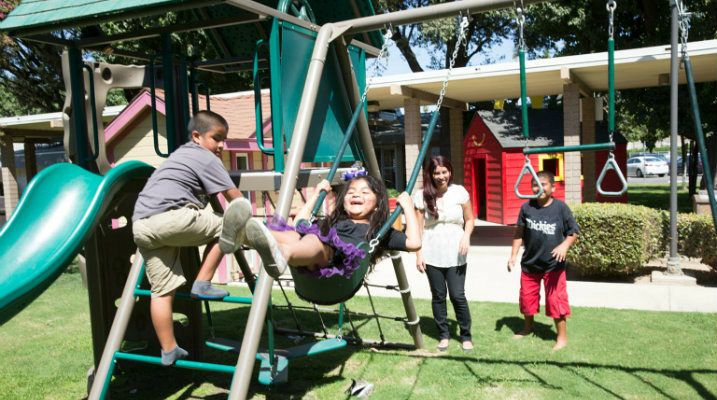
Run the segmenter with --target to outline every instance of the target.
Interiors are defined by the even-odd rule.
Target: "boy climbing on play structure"
[[[176,289],[186,283],[180,262],[180,248],[206,245],[202,264],[190,292],[191,297],[203,299],[215,299],[227,296],[228,292],[213,287],[210,282],[223,256],[216,242],[222,228],[222,217],[206,207],[210,197],[221,192],[227,200],[237,200],[248,204],[230,178],[221,161],[221,155],[228,132],[228,124],[222,116],[210,111],[200,111],[193,116],[188,125],[189,141],[172,153],[152,175],[138,197],[132,218],[134,240],[144,260],[152,294],[150,308],[152,321],[162,348],[161,355],[163,365],[171,365],[177,360],[185,357],[189,354],[177,344],[173,329],[172,309]]]
[[[372,263],[379,259],[383,250],[417,251],[422,245],[416,217],[414,212],[406,212],[406,234],[392,229],[379,242],[379,250],[369,255],[356,245],[362,242],[370,241],[388,218],[389,211],[386,186],[382,182],[369,175],[359,175],[351,177],[339,195],[335,208],[328,217],[311,224],[299,224],[292,226],[275,219],[266,226],[258,219],[251,219],[251,210],[246,203],[232,202],[227,209],[220,247],[224,253],[232,253],[242,242],[257,250],[261,257],[266,271],[274,278],[279,277],[288,265],[298,268],[304,268],[317,277],[341,276],[348,278],[356,271],[365,257],[370,256]],[[332,188],[327,180],[321,180],[312,196],[296,216],[296,221],[308,220],[321,191],[330,192]],[[414,210],[410,195],[404,191],[397,200],[404,210]]]
[[[521,245],[525,247],[521,261],[521,283],[519,300],[520,311],[525,317],[523,330],[515,334],[515,339],[520,339],[532,333],[534,329],[534,315],[539,312],[540,294],[540,283],[542,279],[545,289],[546,315],[553,318],[557,329],[557,340],[552,350],[559,350],[567,345],[567,335],[566,318],[570,315],[565,274],[567,252],[576,239],[579,229],[570,209],[565,203],[552,197],[555,176],[549,171],[542,171],[537,174],[543,191],[539,198],[528,201],[521,206],[517,222],[517,226],[512,245],[512,251],[507,266],[509,273],[513,267]],[[536,182],[533,182],[533,192],[538,194],[539,188]]]

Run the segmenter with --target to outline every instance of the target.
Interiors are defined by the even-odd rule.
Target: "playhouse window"
[[[555,176],[555,181],[563,181],[564,179],[563,168],[564,162],[562,154],[546,154],[539,156],[539,164],[540,170],[551,171]]]
[[[245,171],[249,170],[249,161],[248,154],[244,153],[237,153],[236,156],[236,169],[239,171]],[[250,199],[250,192],[248,191],[242,191],[242,195],[243,194],[245,198]]]

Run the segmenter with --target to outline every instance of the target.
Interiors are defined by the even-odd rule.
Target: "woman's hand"
[[[510,257],[507,263],[507,268],[508,272],[511,272],[516,260],[515,257]]]
[[[416,265],[417,269],[420,273],[424,273],[426,268],[425,260],[424,259],[421,253],[417,253],[416,256]]]
[[[468,251],[470,247],[470,239],[471,238],[463,236],[459,244],[459,254],[463,256],[467,255]]]

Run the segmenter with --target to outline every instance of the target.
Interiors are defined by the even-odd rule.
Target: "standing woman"
[[[470,237],[474,227],[474,219],[468,193],[464,187],[453,183],[453,169],[449,160],[441,155],[431,157],[424,169],[424,189],[414,194],[414,203],[417,210],[418,225],[423,231],[422,249],[417,252],[417,269],[427,275],[432,294],[432,309],[435,322],[439,332],[438,351],[447,351],[450,336],[447,320],[446,293],[449,294],[460,328],[460,339],[463,351],[468,352],[473,350],[471,331],[471,318],[468,303],[465,296],[466,258],[470,244]]]

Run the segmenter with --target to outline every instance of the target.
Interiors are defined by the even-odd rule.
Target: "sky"
[[[399,50],[392,41],[389,47],[388,67],[382,76],[412,73],[406,61]],[[499,61],[496,62],[507,62],[511,60],[513,52],[514,46],[513,42],[509,40],[490,50],[491,59]],[[419,62],[425,69],[430,61],[430,56],[426,49],[420,48],[413,48],[416,54]],[[484,63],[484,58],[479,55],[474,57],[470,60],[469,65],[478,65]],[[373,72],[370,68],[372,65],[372,61],[368,61],[369,70],[368,72],[370,77]]]

